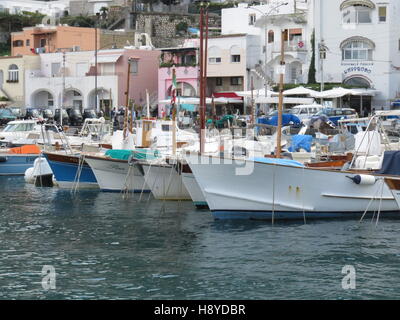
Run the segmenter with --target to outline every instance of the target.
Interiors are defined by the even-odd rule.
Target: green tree
[[[95,27],[96,21],[96,16],[80,15],[78,16],[71,16],[63,17],[61,18],[61,22],[62,24],[66,24],[70,26],[81,27]]]
[[[312,84],[316,83],[316,77],[315,58],[315,31],[314,29],[311,37],[312,55],[309,69],[308,78],[308,84]]]

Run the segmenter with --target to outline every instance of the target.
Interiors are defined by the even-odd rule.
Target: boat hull
[[[203,157],[199,160],[197,155],[190,155],[187,160],[198,183],[215,218],[220,219],[290,219],[317,218],[337,218],[345,216],[357,216],[365,211],[396,212],[400,218],[399,208],[392,194],[383,179],[378,178],[374,184],[358,185],[350,179],[354,174],[347,172],[307,168],[250,161],[237,163],[233,161],[218,161],[222,159]],[[248,166],[247,174],[238,171]]]
[[[181,174],[179,174],[175,167],[168,164],[164,165],[156,164],[151,165],[147,163],[141,163],[145,177],[146,182],[155,198],[161,200],[192,200],[188,191],[183,183]]]
[[[182,174],[182,180],[192,200],[194,205],[199,208],[204,208],[208,207],[207,202],[195,178],[193,174],[194,173],[184,172]]]
[[[133,165],[129,171],[130,167],[127,160],[109,159],[111,158],[92,157],[88,156],[85,159],[91,168],[102,191],[114,191],[114,192],[126,190],[132,192],[150,192],[150,188],[146,185],[144,177],[142,173],[137,166]]]
[[[0,157],[0,175],[5,176],[5,175],[9,176],[16,175],[24,175],[26,170],[34,166],[34,161],[40,156],[37,154],[2,154]]]
[[[77,182],[76,180],[79,163],[79,155],[66,155],[62,154],[52,153],[45,152],[44,154],[53,173],[59,187],[62,188],[70,188],[74,187]],[[81,174],[80,174],[78,186],[80,188],[98,188],[98,184],[95,176],[92,170],[89,165],[85,161],[82,166]]]

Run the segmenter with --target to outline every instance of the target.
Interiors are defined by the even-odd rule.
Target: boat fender
[[[356,184],[359,185],[371,185],[375,184],[376,180],[377,179],[373,176],[369,175],[356,175],[352,177],[346,176],[349,178]]]
[[[6,162],[7,161],[7,157],[0,156],[0,162]]]

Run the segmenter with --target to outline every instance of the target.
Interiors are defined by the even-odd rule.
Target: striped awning
[[[342,10],[348,7],[358,5],[365,6],[370,8],[373,9],[375,8],[375,4],[370,0],[344,0],[340,6],[341,11]]]

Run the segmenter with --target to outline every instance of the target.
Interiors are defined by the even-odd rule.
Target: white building
[[[289,0],[285,1],[279,0],[270,0],[264,5],[250,6],[246,3],[239,4],[237,8],[222,9],[222,34],[226,35],[239,32],[257,36],[261,45],[259,47],[258,57],[253,57],[254,64],[248,67],[252,73],[255,87],[258,88],[265,86],[267,82],[270,86],[279,80],[277,69],[280,64],[281,42],[281,31],[284,31],[283,39],[284,43],[286,67],[285,83],[302,83],[307,81],[308,72],[310,65],[311,56],[310,45],[313,27],[313,19],[312,10],[309,10],[309,1],[305,0]]]
[[[377,90],[377,94],[371,98],[363,98],[362,108],[360,98],[351,98],[348,104],[356,109],[362,114],[369,112],[372,107],[378,110],[382,108],[389,109],[391,101],[400,98],[400,21],[399,17],[400,9],[400,1],[396,0],[352,0],[330,1],[316,0],[314,10],[317,47],[319,43],[323,43],[327,48],[326,57],[322,65],[317,53],[317,81],[321,81],[321,65],[323,69],[323,82],[334,82],[361,85]]]
[[[41,108],[47,107],[54,108],[64,108],[91,109],[104,110],[108,115],[112,108],[126,105],[126,91],[132,104],[143,106],[146,102],[146,91],[150,97],[150,106],[157,100],[158,67],[160,51],[134,48],[125,48],[123,49],[111,49],[99,50],[96,59],[94,51],[80,51],[48,53],[40,54],[40,68],[25,70],[25,102],[26,106]],[[131,59],[130,86],[127,90],[127,77],[128,64]],[[97,76],[95,65],[97,60]]]
[[[83,51],[81,52],[67,52],[65,55],[65,77],[63,77],[63,53],[40,54],[41,64],[40,70],[27,70],[25,88],[25,102],[27,106],[34,107],[51,107],[49,108],[72,107],[82,109],[94,107],[95,91],[95,77],[93,72],[89,71],[94,62],[94,51]],[[100,64],[97,79],[98,92],[100,99],[104,99],[116,100],[118,92],[118,75],[114,72],[103,72],[102,58],[99,55],[98,61]],[[113,50],[109,50],[111,56],[117,57]],[[110,61],[107,66],[113,66],[115,62]],[[65,82],[65,91],[63,96],[64,80]],[[103,49],[100,53],[106,53]]]
[[[253,6],[244,3],[232,8],[222,10],[222,34],[244,33],[258,36],[262,45],[255,65],[250,68],[255,80],[255,87],[260,88],[268,84],[278,83],[278,68],[280,59],[281,31],[283,32],[285,55],[285,83],[307,83],[313,53],[311,39],[314,31],[316,82],[356,85],[374,89],[372,96],[360,97],[343,97],[342,101],[334,100],[334,105],[354,107],[362,116],[373,109],[390,108],[391,102],[400,99],[400,20],[397,16],[400,12],[400,0],[339,0],[335,1],[319,0],[269,0],[265,5]],[[325,48],[324,59],[320,60],[319,48]]]
[[[24,12],[22,11],[33,12],[31,13],[37,12],[46,15],[46,16],[57,17],[63,16],[64,12],[69,10],[69,0],[45,1],[35,0],[0,0],[0,12],[7,12],[11,14],[18,14]]]
[[[252,74],[250,70],[257,62],[261,46],[258,36],[245,34],[227,34],[210,38],[208,40],[207,73],[207,96],[215,95],[216,97],[237,98],[232,96],[232,92],[250,90]],[[242,103],[234,106],[244,112]]]

